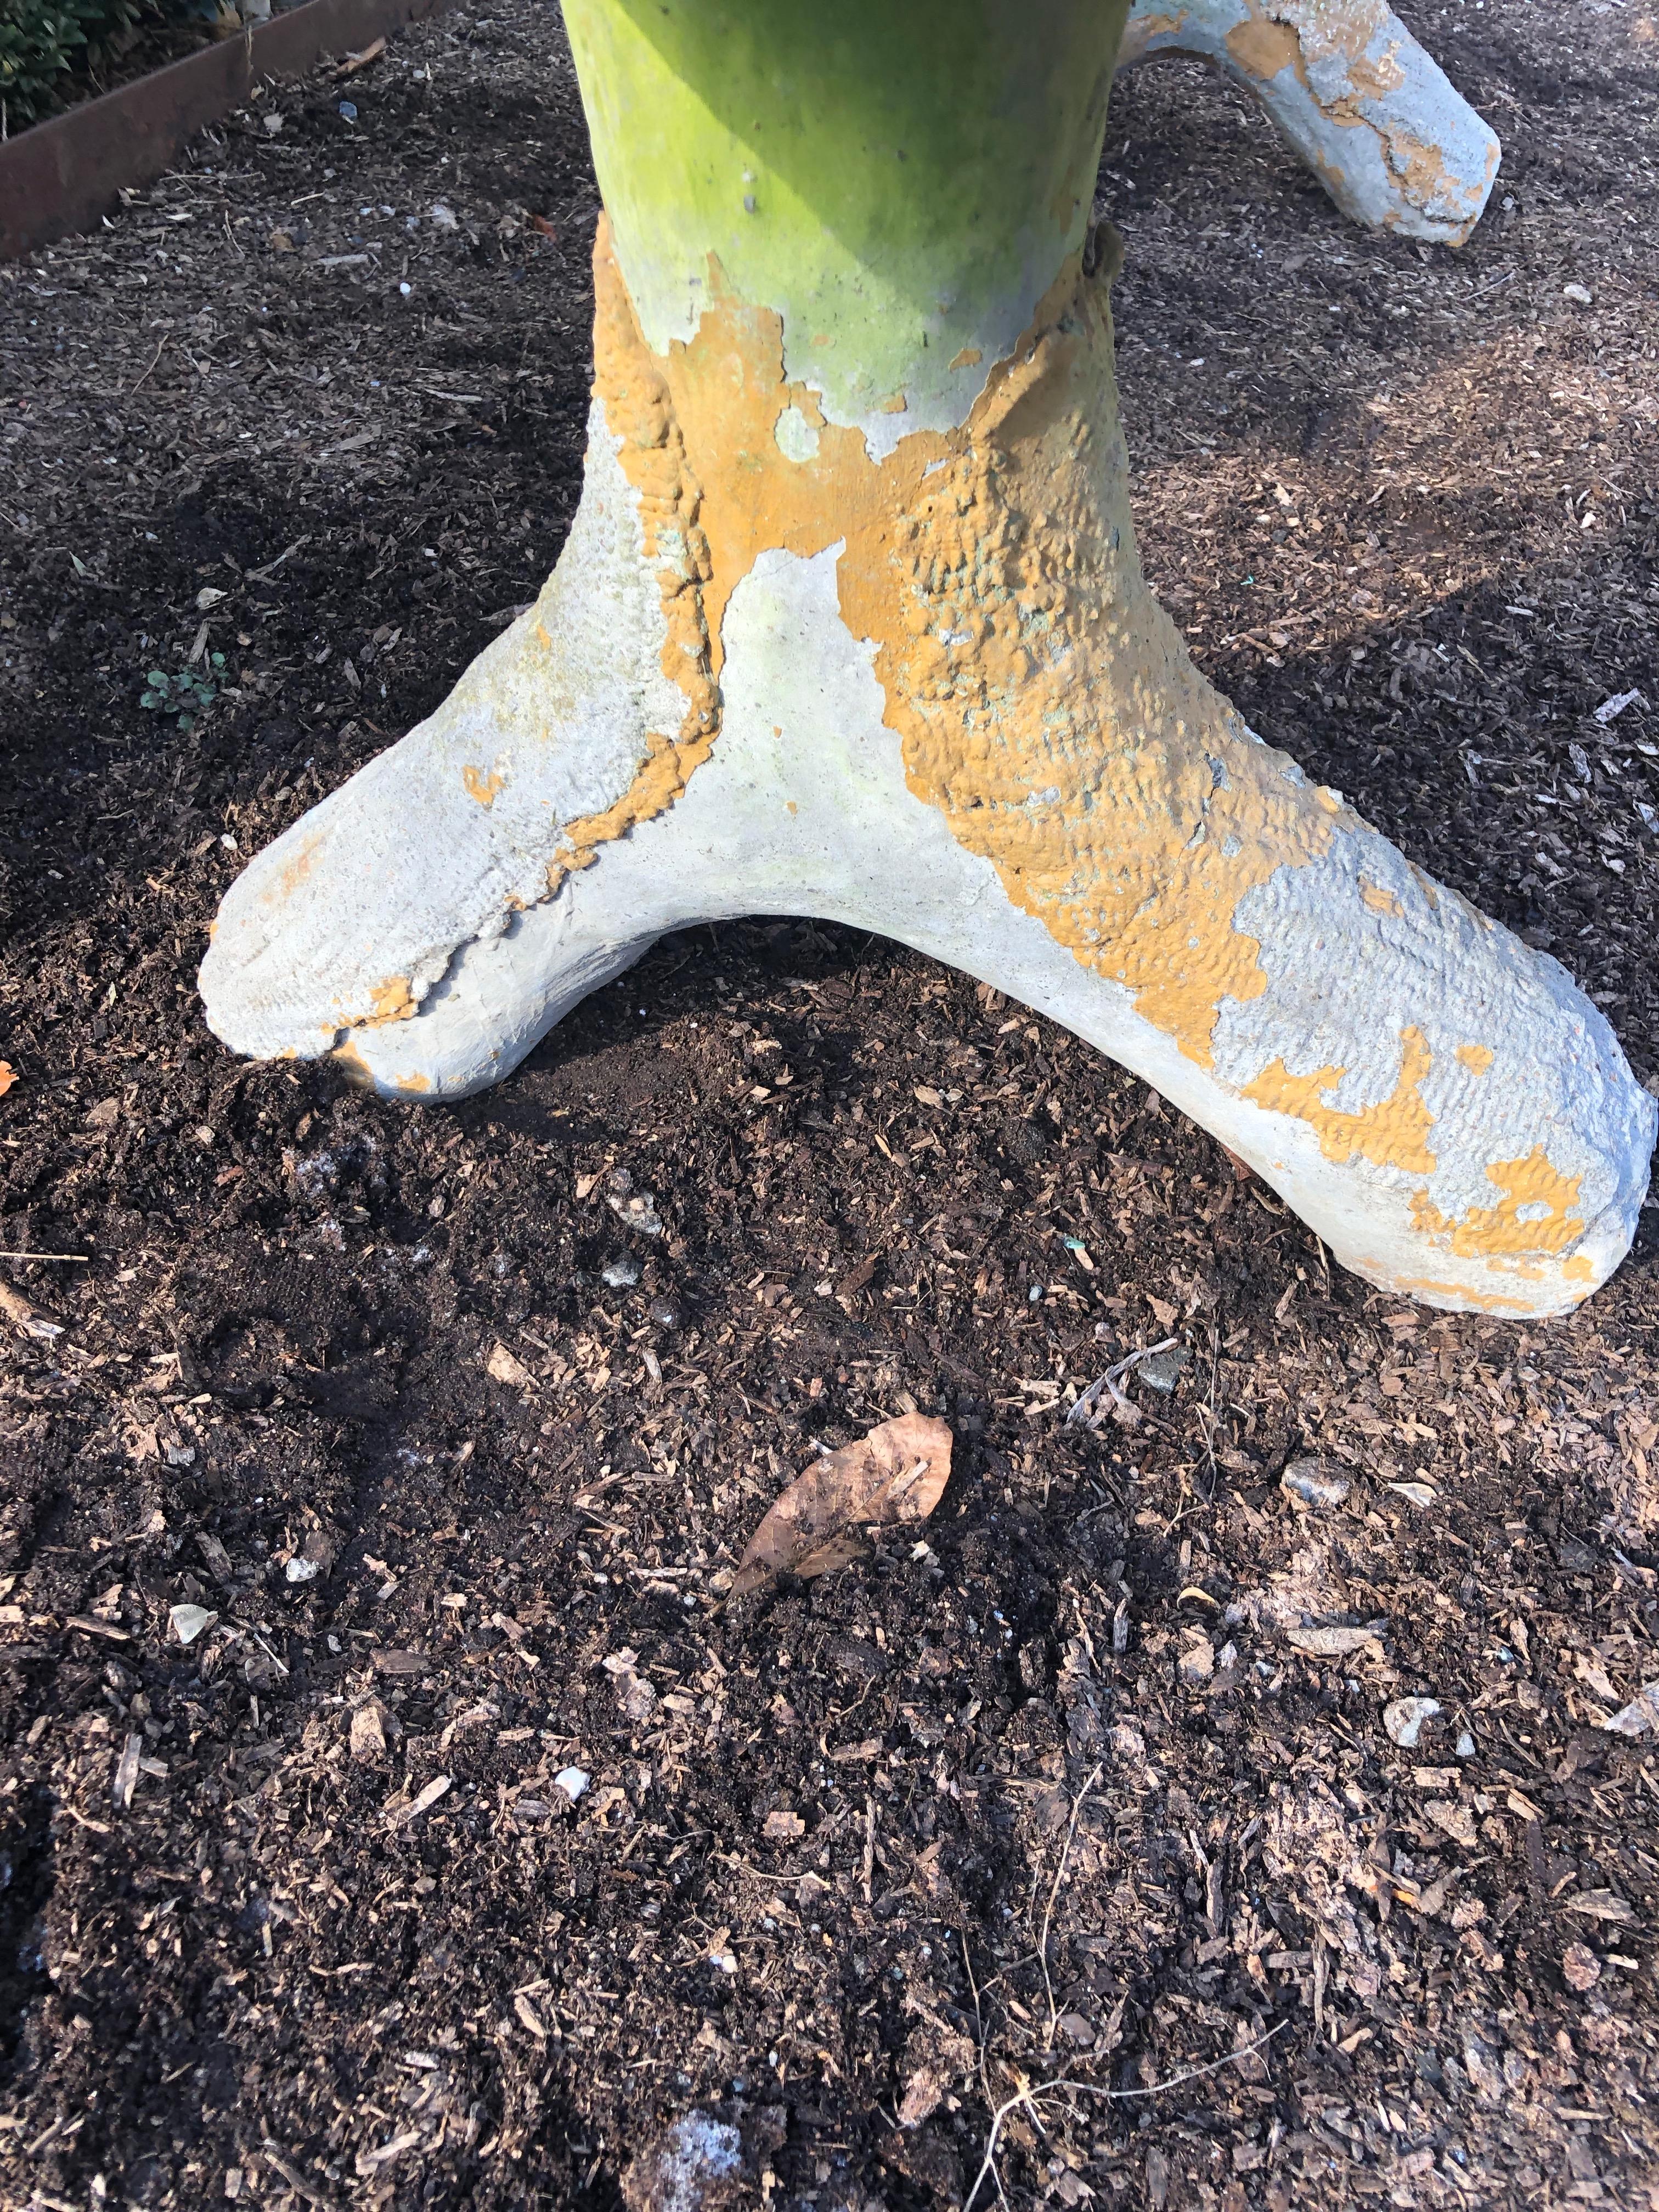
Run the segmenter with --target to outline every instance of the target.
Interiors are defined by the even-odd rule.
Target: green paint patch
[[[738,297],[783,317],[787,374],[820,391],[830,419],[849,422],[894,416],[888,434],[955,424],[983,384],[984,368],[1010,350],[1066,255],[1080,248],[1090,216],[1109,83],[1127,0],[1084,7],[1072,0],[841,0],[823,12],[787,0],[567,0],[565,13],[620,264],[647,341],[657,352],[694,332],[717,269]]]

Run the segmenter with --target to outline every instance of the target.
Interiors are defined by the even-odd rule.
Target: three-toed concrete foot
[[[785,377],[776,316],[726,300],[665,358],[645,348],[602,238],[595,400],[583,503],[557,570],[534,608],[480,657],[440,710],[261,854],[227,896],[201,977],[210,1023],[233,1048],[262,1056],[337,1054],[384,1093],[454,1097],[501,1079],[572,1005],[669,929],[750,912],[820,915],[899,939],[1039,1009],[1143,1076],[1250,1164],[1359,1274],[1435,1304],[1522,1314],[1557,1313],[1589,1294],[1627,1249],[1644,1191],[1656,1117],[1604,1018],[1563,970],[1423,875],[1344,803],[1256,738],[1201,679],[1142,582],[1126,509],[1105,290],[1070,264],[1015,354],[993,368],[962,428],[903,435],[881,453]]]

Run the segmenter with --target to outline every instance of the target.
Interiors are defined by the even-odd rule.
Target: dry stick
[[[972,2188],[963,2203],[963,2212],[970,2212],[988,2171],[992,2172],[1001,2190],[1000,2177],[995,2174],[994,2156],[1000,2133],[1009,2113],[1020,2105],[1026,2106],[1041,2125],[1035,2106],[1035,2100],[1066,2092],[1092,2095],[1109,2101],[1156,2095],[1217,2072],[1262,2048],[1292,2024],[1284,2021],[1264,2035],[1218,2059],[1152,2084],[1132,2088],[1111,2089],[1085,2081],[1065,2079],[1032,2087],[1023,2081],[1018,2091],[994,2111],[985,2156]]]
[[[1121,1408],[1130,1405],[1126,1395],[1117,1387],[1121,1378],[1145,1359],[1176,1347],[1178,1340],[1171,1336],[1153,1346],[1139,1348],[1109,1367],[1103,1375],[1085,1390],[1065,1415],[1065,1425],[1085,1425],[1092,1428],[1099,1425],[1094,1419],[1095,1409],[1103,1393],[1109,1393],[1115,1407]]]
[[[959,1930],[965,1969],[974,2000],[977,2035],[977,2065],[981,2087],[988,2108],[994,2110],[987,2068],[987,2040],[979,1988],[972,1969],[966,1934]],[[1000,2198],[1006,2212],[1007,2200],[999,2173],[994,2165],[992,2172]]]
[[[128,396],[137,392],[148,379],[158,363],[167,341],[165,333],[159,342],[156,349],[149,364],[139,378],[131,388]]]
[[[89,1264],[90,1255],[20,1250],[0,1250],[0,1260],[66,1262]]]
[[[1048,2004],[1048,2021],[1045,2048],[1052,2049],[1057,2022],[1057,2012],[1048,1961],[1048,1942],[1052,1914],[1061,1885],[1084,1802],[1103,1771],[1103,1764],[1097,1764],[1075,1801],[1067,1832],[1043,1917],[1040,1938],[1040,1954]]]
[[[1208,1502],[1212,1502],[1219,1486],[1219,1471],[1214,1449],[1214,1432],[1217,1416],[1215,1407],[1220,1344],[1218,1323],[1212,1327],[1212,1371],[1208,1395],[1208,1419],[1205,1431],[1205,1438],[1211,1471],[1211,1484]]]

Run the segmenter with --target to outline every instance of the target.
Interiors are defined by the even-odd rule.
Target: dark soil
[[[450,1110],[358,1096],[325,1066],[236,1064],[204,1030],[192,984],[209,917],[241,860],[434,703],[556,558],[580,480],[594,184],[555,15],[512,0],[485,19],[441,18],[353,80],[354,125],[329,76],[228,125],[100,235],[0,271],[0,657],[6,671],[0,1246],[7,1330],[0,1425],[0,2196],[15,2206],[608,2206],[662,2126],[699,2110],[739,2128],[745,2201],[857,2209],[962,2203],[1005,2110],[980,2203],[1251,2207],[1644,2204],[1656,2169],[1655,1744],[1599,1725],[1659,1674],[1659,1304],[1654,1235],[1576,1321],[1534,1329],[1405,1310],[1328,1267],[1316,1240],[1146,1088],[1022,1011],[880,941],[765,921],[678,939],[581,1009],[496,1093]],[[1252,717],[1444,878],[1568,963],[1609,1009],[1639,1074],[1659,1069],[1654,940],[1659,618],[1654,24],[1634,9],[1453,7],[1424,28],[1506,140],[1493,210],[1461,255],[1356,233],[1229,93],[1180,63],[1147,67],[1118,88],[1102,188],[1130,252],[1118,295],[1123,383],[1148,562],[1205,664]],[[721,1596],[768,1501],[824,1446],[913,1407],[951,1423],[956,1471],[928,1526],[736,1620]],[[1173,1335],[1186,1366],[1096,1435],[1065,1408],[1109,1361]],[[187,732],[139,696],[191,667],[218,694]],[[1309,1455],[1352,1485],[1341,1505],[1297,1508],[1279,1478]],[[1417,1693],[1441,1705],[1411,1750],[1384,1733],[1383,1705]],[[1371,1629],[1345,1657],[1297,1650],[1306,1623]],[[664,1223],[643,1237],[607,1204],[624,1172]],[[218,1616],[187,1648],[167,1634],[176,1604]]]

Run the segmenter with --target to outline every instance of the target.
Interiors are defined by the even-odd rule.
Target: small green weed
[[[158,669],[149,670],[139,703],[145,709],[173,714],[180,731],[189,732],[199,716],[211,706],[217,696],[219,675],[226,664],[223,653],[213,652],[202,669],[188,666],[173,675]]]

